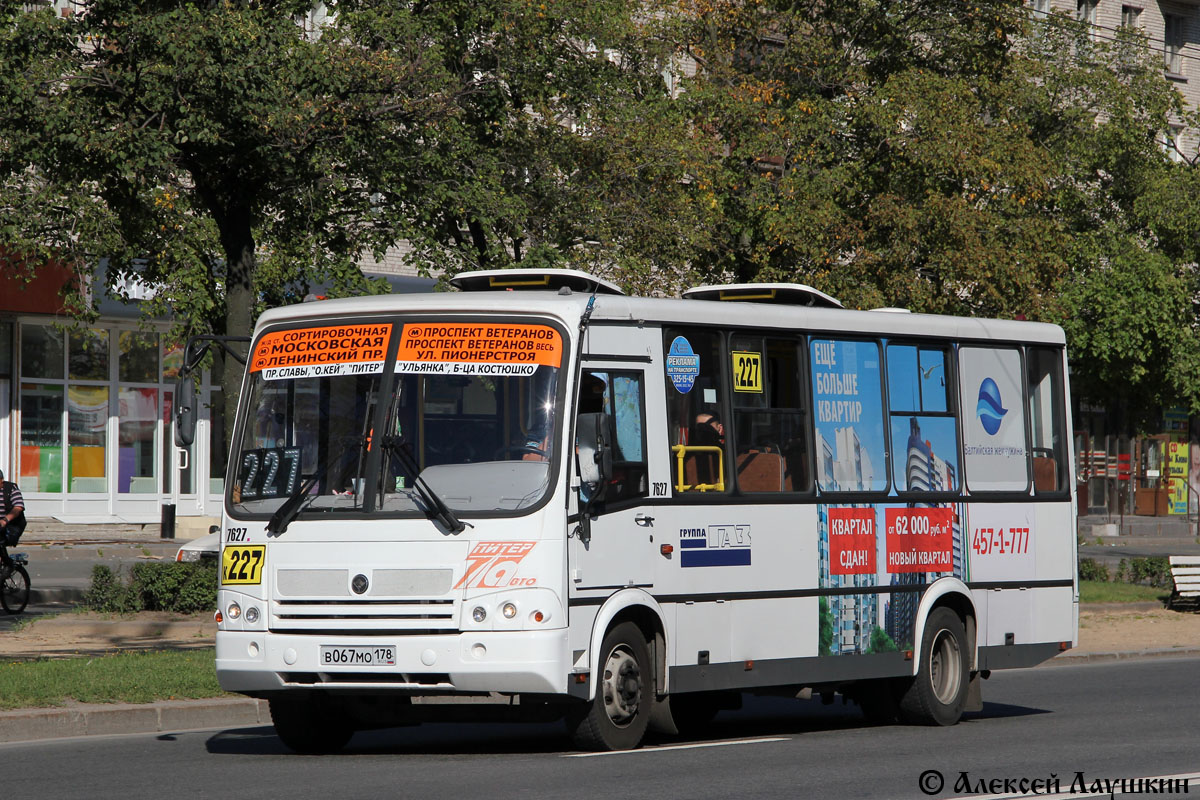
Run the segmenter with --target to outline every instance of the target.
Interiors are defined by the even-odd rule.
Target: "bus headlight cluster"
[[[559,603],[553,592],[545,589],[531,587],[478,597],[469,602],[470,616],[464,619],[464,627],[476,629],[503,630],[531,629],[545,625],[555,618]]]

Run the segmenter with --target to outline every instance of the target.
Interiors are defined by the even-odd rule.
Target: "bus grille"
[[[458,608],[454,599],[444,596],[450,591],[453,572],[449,569],[379,569],[366,572],[369,581],[366,591],[360,594],[352,591],[350,569],[281,569],[276,572],[275,595],[271,603],[270,630],[298,633],[326,633],[333,631],[358,635],[414,635],[457,631]]]

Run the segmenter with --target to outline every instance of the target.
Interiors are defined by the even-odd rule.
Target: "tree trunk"
[[[251,336],[255,301],[253,278],[256,267],[255,246],[248,209],[232,209],[220,219],[219,224],[227,265],[225,277],[225,325],[224,336]],[[222,388],[225,438],[224,445],[228,453],[233,431],[233,426],[245,367],[234,358],[221,358],[220,384]],[[233,350],[244,355],[249,353],[249,346],[232,343]]]

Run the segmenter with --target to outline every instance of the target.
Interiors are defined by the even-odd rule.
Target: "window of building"
[[[1183,75],[1183,56],[1182,52],[1185,39],[1185,20],[1183,16],[1175,14],[1164,13],[1164,68],[1169,74],[1178,75]]]
[[[800,343],[795,339],[767,337],[749,334],[734,334],[730,340],[730,369],[733,406],[732,431],[734,451],[734,466],[739,490],[745,493],[807,491],[810,487],[808,420],[802,376]]]
[[[1136,29],[1140,29],[1142,9],[1139,7],[1123,5],[1121,11],[1121,25],[1123,28]]]
[[[959,456],[957,419],[948,401],[948,367],[950,356],[948,348],[897,344],[888,344],[888,396],[893,454],[893,485],[898,492],[919,492],[928,493],[957,492],[959,488]]]
[[[730,471],[725,443],[725,423],[728,417],[723,394],[724,372],[720,335],[714,331],[696,328],[665,328],[664,345],[666,352],[668,431],[675,492],[725,492],[731,488]]]
[[[1097,0],[1077,0],[1076,18],[1081,22],[1094,27],[1097,20],[1097,8],[1098,4]]]
[[[1048,17],[1050,10],[1050,0],[1032,0],[1032,9],[1034,19],[1042,20]]]
[[[1168,159],[1173,162],[1181,162],[1183,159],[1182,146],[1182,140],[1183,127],[1178,125],[1170,125],[1163,135],[1161,142],[1164,152]]]
[[[888,487],[883,409],[880,349],[876,341],[813,339],[809,347],[812,376],[814,423],[816,438],[814,445],[818,458],[817,485],[822,493],[836,492],[883,491]]]

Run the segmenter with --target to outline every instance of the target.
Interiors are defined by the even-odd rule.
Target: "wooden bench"
[[[1167,608],[1172,608],[1178,605],[1189,605],[1200,610],[1200,556],[1170,556],[1169,558],[1173,587],[1172,593],[1167,602]]]

